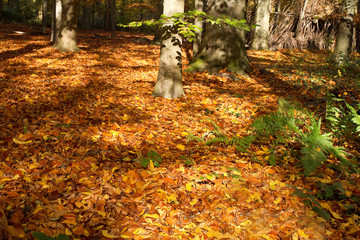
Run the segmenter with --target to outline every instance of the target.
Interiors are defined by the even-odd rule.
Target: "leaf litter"
[[[78,53],[61,53],[52,49],[46,36],[27,35],[19,36],[9,31],[2,31],[0,53],[0,239],[30,239],[32,231],[40,231],[50,236],[67,235],[72,239],[284,239],[356,239],[359,235],[359,215],[346,215],[343,206],[347,202],[322,201],[321,205],[331,213],[331,222],[325,221],[304,204],[301,198],[292,195],[293,185],[308,190],[320,181],[335,182],[336,173],[326,168],[323,178],[304,178],[296,166],[268,166],[252,161],[249,156],[236,154],[233,147],[219,146],[208,147],[203,144],[185,141],[188,134],[204,135],[211,129],[209,118],[228,134],[246,135],[249,126],[255,117],[274,111],[279,97],[293,97],[306,104],[313,92],[293,87],[290,82],[299,75],[294,66],[294,59],[304,59],[302,69],[310,72],[314,62],[320,62],[328,53],[306,51],[248,52],[254,68],[250,76],[237,81],[204,73],[191,74],[184,73],[184,86],[186,97],[173,100],[151,97],[152,89],[156,81],[159,61],[159,46],[140,45],[133,42],[134,34],[119,32],[115,39],[94,39],[90,33],[79,33],[79,45],[82,51]],[[359,195],[359,176],[342,180],[348,195]],[[146,169],[135,160],[146,158],[150,151],[156,152],[162,160],[157,168],[150,157]],[[260,160],[268,155],[266,147],[254,149]],[[3,25],[4,29],[18,27],[11,25]],[[98,35],[107,34],[99,30]]]

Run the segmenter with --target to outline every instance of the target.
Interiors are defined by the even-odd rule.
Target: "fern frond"
[[[196,136],[191,133],[189,133],[189,135],[187,137],[187,142],[194,141],[200,142],[204,143],[205,142],[203,138],[199,137]]]

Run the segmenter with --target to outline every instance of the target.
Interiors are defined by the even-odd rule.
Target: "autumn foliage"
[[[279,97],[296,100],[313,111],[324,111],[326,90],[339,79],[354,78],[351,74],[343,76],[322,73],[321,79],[314,74],[323,67],[329,55],[324,51],[248,51],[253,71],[247,79],[239,76],[236,82],[226,75],[193,74],[183,73],[185,97],[173,100],[151,97],[156,80],[159,62],[159,46],[134,42],[135,37],[151,39],[146,35],[119,32],[113,40],[104,32],[80,32],[78,44],[82,51],[75,53],[62,53],[52,48],[46,35],[35,34],[33,30],[21,26],[0,25],[0,239],[31,239],[31,233],[38,230],[52,237],[62,233],[74,239],[282,239],[360,239],[360,217],[358,208],[348,212],[346,206],[354,203],[354,199],[360,196],[359,175],[335,171],[324,166],[315,174],[305,177],[293,158],[284,156],[273,166],[267,165],[268,149],[267,144],[255,144],[249,149],[258,161],[251,160],[250,155],[237,152],[233,146],[219,145],[206,146],[200,142],[187,141],[187,135],[205,136],[212,128],[209,118],[229,136],[246,136],[254,119],[277,109]],[[294,188],[318,190],[321,184],[330,184],[341,182],[347,199],[341,200],[324,199],[319,201],[322,208],[331,215],[330,221],[326,221],[310,209],[300,197],[292,195]],[[353,156],[359,156],[359,144],[350,140],[343,144]],[[358,91],[350,92],[345,87],[338,94],[359,99]],[[156,163],[150,153],[156,153],[161,160]],[[140,165],[143,159],[148,159],[146,167]],[[20,35],[14,30],[28,32]]]

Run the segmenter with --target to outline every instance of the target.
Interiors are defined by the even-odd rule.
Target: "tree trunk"
[[[62,7],[61,0],[53,0],[53,12],[52,23],[51,42],[56,42],[56,40],[58,37],[61,23]]]
[[[64,52],[69,52],[67,51],[73,52],[80,51],[76,41],[77,32],[78,18],[78,0],[62,0],[62,14],[60,27],[58,36],[55,43],[54,47]]]
[[[153,97],[176,98],[181,97],[184,93],[182,82],[182,41],[181,37],[177,32],[177,30],[172,22],[168,22],[164,24],[163,29],[162,41],[160,55],[160,63],[157,81],[153,91]],[[184,12],[184,0],[164,0],[164,6],[163,15],[170,16],[176,13]]]
[[[340,64],[345,60],[345,58],[349,57],[351,53],[353,33],[353,22],[357,0],[344,0],[343,5],[343,15],[338,26],[338,29],[336,43],[334,52],[335,58],[335,59],[339,65]]]
[[[85,30],[91,30],[92,28],[92,19],[91,21],[92,13],[92,7],[89,2],[84,2],[84,4],[82,10],[82,29]]]
[[[187,71],[193,72],[196,71],[202,72],[206,70],[210,73],[213,74],[225,68],[229,71],[238,74],[246,76],[250,69],[250,64],[246,53],[245,44],[245,37],[244,30],[237,29],[229,26],[220,26],[207,23],[205,27],[204,37],[199,51],[193,60],[192,63]],[[207,4],[207,14],[217,16],[226,15],[233,18],[240,19],[245,19],[246,1],[244,0],[225,0],[223,1],[209,0]]]
[[[105,3],[105,30],[110,30],[110,1],[112,0],[106,0]]]
[[[116,0],[111,0],[111,38],[114,38],[115,36],[116,20]]]
[[[157,27],[154,32],[154,37],[152,41],[152,44],[159,45],[160,45],[161,41],[162,32],[161,27]],[[156,15],[156,19],[160,19],[161,14],[162,16],[163,10],[163,0],[161,0],[157,6],[158,6],[158,10]]]
[[[2,19],[2,14],[3,4],[3,0],[0,0],[0,19]]]
[[[195,39],[193,43],[193,56],[195,56],[198,52],[201,44],[202,38],[202,33],[204,21],[197,19],[195,19],[195,23],[194,24],[198,27],[202,29],[202,30],[195,30]],[[205,0],[195,0],[195,10],[200,11],[205,11]]]
[[[42,33],[46,33],[47,19],[48,2],[48,1],[49,0],[43,0],[42,5]]]
[[[360,23],[356,24],[356,50],[359,54],[360,52]],[[358,0],[357,7],[357,14],[360,15],[360,0]]]
[[[255,28],[255,34],[253,42],[251,46],[252,49],[256,50],[260,50],[269,49],[269,44],[268,42],[269,38],[269,34],[270,12],[270,0],[259,0],[257,1],[256,14],[256,25],[260,25]]]

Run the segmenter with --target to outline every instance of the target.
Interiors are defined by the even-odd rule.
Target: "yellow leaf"
[[[120,236],[116,236],[109,233],[108,234],[108,230],[103,230],[101,231],[103,236],[107,238],[113,239],[116,238],[120,238]]]
[[[273,201],[275,202],[273,203],[277,204],[281,202],[283,200],[281,199],[283,198],[279,197]]]
[[[215,236],[215,238],[223,234],[219,233],[221,232],[211,230],[205,234],[210,238],[214,238]]]
[[[242,226],[247,226],[252,225],[252,222],[249,220],[247,220],[243,222],[239,225]]]
[[[186,132],[181,132],[181,135],[184,136],[188,136],[188,133]]]
[[[23,145],[29,144],[33,141],[31,140],[27,141],[23,141],[16,138],[13,138],[13,140],[16,144]]]
[[[151,159],[148,165],[148,167],[151,172],[155,171],[154,165],[152,160]]]
[[[145,234],[148,232],[146,230],[141,228],[136,228],[138,229],[135,229],[133,233],[137,235],[140,235]]]
[[[132,160],[128,157],[124,157],[122,160],[128,162]]]
[[[179,143],[176,147],[181,150],[183,150],[181,151],[185,150],[186,147],[184,145],[180,144]]]
[[[143,216],[144,218],[147,217],[158,219],[159,219],[159,215],[157,214],[144,214]]]
[[[68,228],[65,229],[65,234],[69,236],[73,234],[72,233],[70,229]]]
[[[126,113],[125,115],[124,113],[123,120],[125,120],[125,121],[129,119],[129,117]]]
[[[28,183],[32,182],[32,179],[28,176],[23,177],[23,179]]]
[[[192,191],[192,184],[190,181],[188,184],[187,182],[185,189],[190,192]]]
[[[77,222],[73,220],[65,220],[61,222],[68,225],[77,225]]]
[[[336,212],[330,211],[330,212],[333,216],[335,219],[342,219],[342,217],[338,214]]]
[[[177,200],[176,196],[175,195],[171,195],[167,197],[167,202],[170,203],[178,201]]]
[[[36,214],[42,210],[44,210],[44,207],[40,205],[37,205],[35,209],[32,214]]]
[[[300,237],[306,238],[310,238],[309,237],[303,230],[299,229],[297,231]]]
[[[198,201],[198,200],[199,199],[195,198],[191,200],[190,203],[192,206],[196,204]]]

